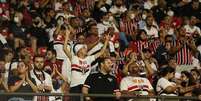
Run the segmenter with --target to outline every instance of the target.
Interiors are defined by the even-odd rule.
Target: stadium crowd
[[[127,99],[121,98],[121,95],[150,96],[158,95],[171,96],[198,96],[201,98],[201,44],[201,0],[0,0],[0,92],[21,92],[25,93],[29,92],[42,93],[63,93],[67,94],[72,93],[93,94],[114,94],[117,98],[109,98],[85,97],[85,101],[134,101],[137,99]],[[80,97],[42,96],[0,96],[0,101],[79,101]]]

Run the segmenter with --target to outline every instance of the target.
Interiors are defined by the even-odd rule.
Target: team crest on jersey
[[[114,80],[111,78],[106,78],[111,82]]]

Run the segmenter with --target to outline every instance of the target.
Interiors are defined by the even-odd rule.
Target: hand
[[[137,58],[136,53],[131,53],[131,61],[134,62],[138,59]]]
[[[85,101],[94,101],[89,97],[85,97]]]
[[[54,76],[56,74],[56,70],[54,66],[52,73],[51,72],[51,76]]]
[[[55,71],[58,75],[60,73],[57,68],[55,68]]]
[[[115,92],[116,98],[119,99],[120,99],[121,95],[121,92]]]
[[[41,84],[37,86],[39,91],[43,91],[44,89],[44,84]]]
[[[109,41],[110,40],[110,36],[111,35],[107,34],[105,36],[106,41]]]

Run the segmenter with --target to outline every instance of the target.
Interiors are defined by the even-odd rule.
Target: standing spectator
[[[106,35],[106,39],[104,43],[104,45],[100,52],[99,52],[94,55],[87,56],[87,49],[86,45],[82,44],[78,44],[74,47],[75,49],[75,53],[77,54],[73,55],[72,55],[70,51],[67,48],[67,43],[69,39],[69,35],[70,33],[67,29],[66,34],[66,36],[64,46],[64,50],[67,56],[70,58],[72,65],[71,64],[72,72],[71,79],[72,79],[70,87],[71,87],[71,93],[81,93],[82,84],[84,84],[84,82],[90,73],[91,71],[91,63],[99,57],[104,53],[108,43],[109,39],[109,35]]]
[[[109,58],[101,58],[99,62],[99,64],[100,72],[92,74],[89,75],[86,80],[83,86],[82,91],[83,94],[111,94],[115,93],[116,97],[119,98],[121,94],[119,91],[119,90],[116,79],[114,76],[110,75],[111,70],[112,68],[112,64],[113,66],[111,59]],[[90,97],[85,97],[86,101],[92,101],[90,100],[97,101],[115,101],[115,99],[113,98],[102,98],[94,97],[96,98]]]
[[[174,53],[177,60],[177,64],[180,66],[177,68],[176,67],[176,71],[186,71],[184,70],[190,71],[192,68],[192,64],[193,58],[192,58],[197,51],[194,40],[193,40],[192,36],[188,36],[187,38],[186,33],[186,32],[184,28],[184,27],[179,28],[181,29],[177,29],[179,30],[176,42],[174,44],[174,48],[172,48],[173,53]]]
[[[28,68],[25,64],[25,63],[21,61],[21,62],[18,63],[17,70],[17,75],[13,75],[11,76],[9,82],[8,80],[8,84],[10,92],[19,92],[26,93],[37,92],[38,90],[36,84],[35,86],[35,82],[33,78],[30,78],[30,77],[29,73]],[[33,100],[33,96],[25,96],[27,97],[21,96],[16,96],[18,97],[13,97],[9,98],[9,100],[7,101],[20,100],[32,101]]]
[[[32,78],[36,81],[36,85],[37,85],[38,92],[42,93],[49,92],[49,93],[53,91],[52,79],[50,75],[44,71],[44,58],[45,57],[41,56],[38,55],[34,56],[33,63],[34,61],[34,69],[30,71],[30,74]],[[37,101],[48,101],[49,97],[45,96],[37,96]]]
[[[16,12],[12,21],[10,25],[10,30],[12,34],[13,32],[14,38],[14,49],[18,48],[22,46],[25,46],[25,41],[27,38],[26,33],[26,29],[22,24],[23,16],[21,12]]]

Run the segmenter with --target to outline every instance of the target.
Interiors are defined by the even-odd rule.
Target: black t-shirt
[[[105,74],[99,73],[93,73],[95,74],[90,74],[87,78],[85,82],[84,86],[89,87],[89,94],[113,94],[115,89],[116,90],[118,89],[118,85],[115,77],[109,74],[103,75]],[[95,101],[113,101],[116,99],[112,98],[101,98],[95,97],[97,98],[93,98],[94,100]]]
[[[25,82],[20,86],[21,87],[14,92],[28,93],[32,93],[33,91],[30,85],[26,82]],[[15,86],[18,82],[22,80],[22,79],[17,76],[14,76],[10,77],[10,78],[8,82],[8,86]],[[33,96],[16,96],[18,97],[14,96],[16,97],[13,96],[8,99],[11,99],[15,98],[19,99],[20,98],[26,100],[32,100],[33,98]],[[35,80],[31,78],[30,80],[35,84],[36,84]]]

